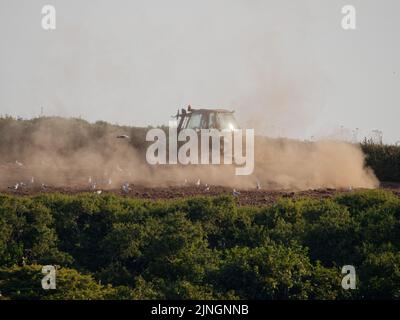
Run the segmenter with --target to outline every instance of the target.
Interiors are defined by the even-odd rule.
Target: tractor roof
[[[212,112],[225,113],[234,113],[234,111],[232,111],[225,109],[203,109],[205,108],[198,109],[194,109],[192,108],[190,112],[195,113],[208,113]]]

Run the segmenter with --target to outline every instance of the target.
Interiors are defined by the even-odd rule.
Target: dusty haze
[[[255,170],[251,176],[235,176],[234,171],[235,167],[226,165],[212,166],[205,165],[173,166],[169,165],[151,166],[145,162],[145,143],[143,134],[132,138],[136,140],[132,145],[128,139],[116,139],[117,134],[130,133],[129,128],[120,128],[105,124],[96,124],[90,125],[80,120],[50,119],[39,119],[23,129],[23,121],[15,121],[1,127],[2,146],[0,176],[2,187],[6,185],[11,187],[17,183],[63,186],[76,186],[106,189],[120,188],[124,182],[149,186],[159,186],[193,184],[200,179],[202,185],[207,184],[240,188],[255,188],[258,182],[263,189],[275,189],[304,190],[314,188],[372,188],[377,186],[378,182],[371,170],[364,167],[364,156],[358,145],[336,141],[303,142],[285,139],[270,139],[263,137],[256,137],[255,146]],[[141,132],[145,133],[144,127]]]

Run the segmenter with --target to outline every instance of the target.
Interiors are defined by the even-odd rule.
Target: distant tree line
[[[361,145],[362,149],[366,156],[366,165],[372,168],[380,181],[396,182],[400,182],[400,145],[392,145],[378,144],[371,141],[365,140]]]

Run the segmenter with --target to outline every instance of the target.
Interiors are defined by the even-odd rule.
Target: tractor
[[[192,129],[198,132],[202,129],[234,130],[239,128],[233,114],[235,112],[223,109],[193,109],[190,105],[185,109],[180,109],[174,117],[178,120],[178,125],[177,129],[179,133],[182,129]]]

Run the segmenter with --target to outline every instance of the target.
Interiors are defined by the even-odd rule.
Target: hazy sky
[[[0,0],[0,113],[29,118],[39,115],[43,106],[45,115],[81,117],[90,121],[103,120],[116,123],[140,126],[165,124],[178,108],[187,105],[235,109],[237,117],[242,126],[252,126],[262,133],[304,138],[337,134],[342,125],[349,133],[359,127],[359,138],[377,129],[383,131],[385,141],[394,143],[400,140],[400,0],[293,0],[289,1],[277,0],[145,0],[106,0]],[[46,31],[41,28],[41,9],[44,4],[54,5],[57,13],[57,30]],[[354,5],[357,11],[357,30],[343,30],[341,26],[341,7],[347,4]]]

